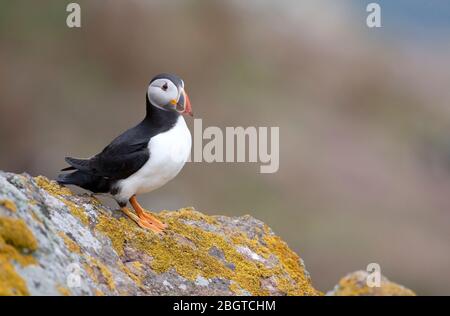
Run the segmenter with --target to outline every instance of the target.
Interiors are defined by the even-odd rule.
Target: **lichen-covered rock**
[[[366,271],[356,271],[342,278],[332,291],[328,292],[327,295],[334,296],[415,296],[414,292],[400,285],[390,281],[386,277],[382,276],[381,277],[380,287],[368,287],[367,282],[369,275]]]
[[[33,178],[26,174],[20,175],[0,172],[0,295],[237,295],[321,295],[314,288],[302,260],[278,237],[263,223],[249,216],[231,218],[222,216],[206,216],[190,208],[173,211],[164,211],[156,215],[169,225],[164,234],[158,235],[142,229],[118,211],[109,209],[89,195],[74,195],[68,188],[62,187],[44,177]]]

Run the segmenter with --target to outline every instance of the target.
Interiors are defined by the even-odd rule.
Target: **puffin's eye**
[[[167,91],[168,87],[168,85],[166,81],[161,88],[163,91]]]

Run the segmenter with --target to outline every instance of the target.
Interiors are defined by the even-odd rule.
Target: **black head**
[[[182,79],[175,75],[163,73],[156,76],[150,81],[147,92],[147,99],[150,104],[155,107],[167,111],[172,111],[184,114],[188,114],[192,116],[192,111],[189,99],[184,89],[184,83]]]

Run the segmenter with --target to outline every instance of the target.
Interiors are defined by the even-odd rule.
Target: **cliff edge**
[[[91,195],[75,195],[69,189],[41,176],[34,178],[26,174],[19,175],[0,171],[0,295],[322,295],[313,285],[303,262],[267,225],[249,216],[235,217],[207,216],[190,208],[161,212],[155,215],[169,225],[164,234],[157,235],[150,231],[145,231],[118,211],[109,209]],[[370,295],[370,292],[345,292],[341,286],[328,294],[357,294]],[[405,292],[385,293],[403,295],[414,294],[405,288]],[[339,282],[344,286],[351,283]]]

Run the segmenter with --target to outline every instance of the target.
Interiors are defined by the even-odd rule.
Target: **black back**
[[[58,181],[63,184],[74,184],[94,192],[108,192],[113,186],[116,181],[129,177],[141,168],[151,156],[148,145],[151,138],[172,128],[176,123],[180,114],[175,111],[167,111],[156,107],[151,104],[146,93],[146,104],[147,110],[146,117],[139,124],[123,133],[116,138],[98,154],[89,159],[79,159],[67,157],[66,162],[72,166],[63,170],[79,170],[70,174],[62,174],[58,177]]]

